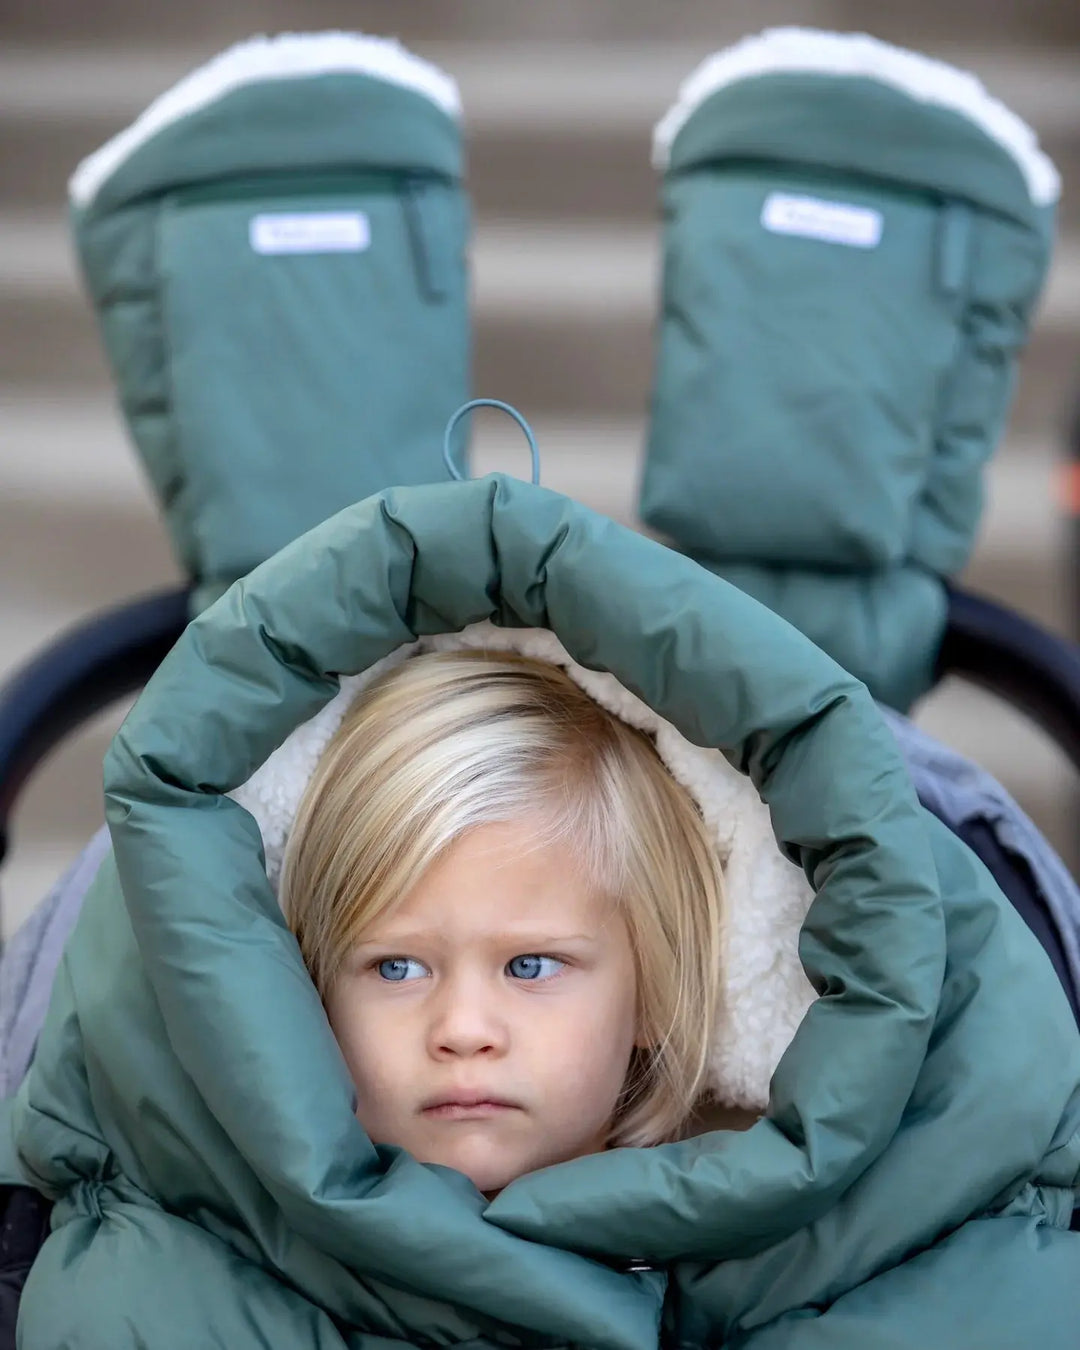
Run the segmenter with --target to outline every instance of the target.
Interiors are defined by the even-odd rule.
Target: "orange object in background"
[[[1069,515],[1080,518],[1080,460],[1071,460],[1062,467],[1058,482],[1058,493],[1060,504]]]

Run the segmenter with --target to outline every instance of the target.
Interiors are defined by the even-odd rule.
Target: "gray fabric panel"
[[[8,942],[0,959],[0,1099],[15,1092],[27,1071],[48,1004],[54,976],[67,939],[75,923],[85,895],[110,845],[109,834],[104,825],[92,838],[79,856]]]
[[[1067,869],[1032,821],[994,778],[970,761],[927,735],[905,718],[883,707],[883,711],[906,761],[920,800],[954,830],[972,819],[983,819],[992,827],[1002,848],[1023,858],[1029,866],[1056,925],[1070,973],[1076,987],[1080,989],[1080,890]]]

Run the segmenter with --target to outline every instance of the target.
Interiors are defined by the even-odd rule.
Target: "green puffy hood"
[[[56,1199],[55,1228],[28,1282],[20,1326],[23,1350],[49,1346],[360,1346],[473,1344],[646,1350],[654,1346],[960,1345],[959,1328],[981,1347],[1073,1345],[1080,1320],[1080,1241],[1065,1232],[1080,1168],[1080,1044],[1046,958],[971,854],[919,808],[893,742],[865,688],[781,620],[693,563],[553,493],[496,476],[475,482],[388,491],[344,511],[263,564],[194,622],[155,676],[108,751],[104,783],[114,851],[91,893],[61,969],[37,1059],[14,1109],[15,1141],[24,1172]],[[696,746],[718,748],[767,803],[778,844],[815,890],[797,952],[817,996],[774,1072],[767,1114],[746,1132],[719,1131],[659,1148],[614,1150],[522,1177],[488,1204],[464,1177],[367,1140],[353,1114],[352,1084],[271,887],[259,825],[232,793],[338,692],[340,676],[364,671],[417,639],[483,622],[553,631],[576,663],[610,674]],[[657,1270],[625,1269],[644,1256]]]

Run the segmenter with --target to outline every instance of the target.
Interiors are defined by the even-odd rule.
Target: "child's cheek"
[[[617,1096],[623,1085],[633,1049],[635,1030],[635,992],[633,984],[617,978],[617,972],[595,972],[583,979],[578,987],[559,1000],[537,1000],[545,1005],[529,1023],[528,1032],[533,1048],[533,1062],[539,1066],[545,1078],[567,1100]],[[588,1035],[582,1035],[582,1027],[588,1027]]]

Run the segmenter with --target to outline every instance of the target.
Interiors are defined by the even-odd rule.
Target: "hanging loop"
[[[472,411],[480,407],[490,407],[498,409],[506,413],[515,420],[525,435],[530,448],[532,464],[532,483],[538,486],[540,482],[540,463],[538,446],[533,432],[529,424],[519,411],[511,405],[499,400],[484,398],[476,398],[462,405],[452,416],[448,422],[444,436],[443,455],[444,462],[452,478],[456,481],[464,481],[465,476],[457,467],[452,452],[452,437],[457,424]]]

